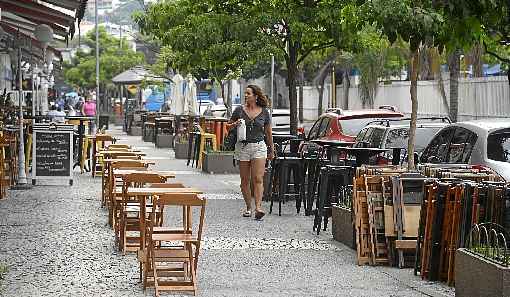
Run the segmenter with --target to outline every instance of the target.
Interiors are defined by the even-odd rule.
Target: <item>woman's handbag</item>
[[[226,151],[234,151],[237,140],[237,129],[234,127],[228,131],[228,132],[223,142],[223,150]]]

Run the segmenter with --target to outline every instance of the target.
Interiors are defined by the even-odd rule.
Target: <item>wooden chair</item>
[[[118,222],[118,203],[122,201],[122,186],[123,182],[121,178],[116,179],[114,175],[114,169],[131,169],[143,171],[148,169],[148,165],[146,163],[135,160],[130,161],[121,161],[112,163],[109,167],[108,173],[105,179],[107,181],[104,187],[107,191],[104,200],[104,202],[107,206],[109,213],[109,224],[114,227],[114,230],[117,230],[116,226],[116,222]]]
[[[181,193],[177,194],[163,194],[155,198],[153,210],[150,214],[146,238],[147,249],[145,261],[143,267],[143,281],[144,289],[152,284],[155,288],[155,296],[160,297],[160,291],[191,291],[195,296],[197,289],[197,282],[196,273],[204,223],[206,200],[198,197],[196,194],[188,194]],[[184,207],[186,211],[185,215],[182,219],[182,227],[176,230],[165,232],[153,232],[156,225],[156,215],[155,211],[156,207],[168,209],[171,206]],[[193,209],[200,209],[200,217],[198,223],[193,225],[192,214]],[[171,241],[171,247],[164,244]],[[179,244],[177,247],[175,243]]]
[[[115,143],[116,139],[113,136],[105,134],[96,134],[94,138],[93,137],[92,150],[92,176],[95,177],[96,173],[99,169],[101,173],[102,171],[100,166],[103,166],[103,164],[97,160],[96,156],[96,152],[100,149],[102,149],[106,146],[108,142],[112,144]]]
[[[119,150],[124,149],[128,150],[131,149],[131,146],[126,144],[111,144],[106,147],[110,150]]]
[[[142,211],[141,207],[142,207],[141,199],[145,199],[148,197],[141,196],[131,197],[127,195],[127,189],[130,187],[143,187],[149,183],[164,183],[166,178],[155,173],[147,173],[141,172],[139,173],[133,173],[124,177],[122,191],[122,202],[118,205],[119,213],[119,222],[118,226],[119,242],[119,247],[123,252],[124,255],[128,251],[137,251],[143,244],[143,240],[141,237],[140,220],[146,220],[143,214],[147,211]],[[128,235],[127,232],[138,233],[137,235]],[[146,205],[152,211],[152,205]]]

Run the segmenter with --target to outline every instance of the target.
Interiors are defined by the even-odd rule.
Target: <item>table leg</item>
[[[76,162],[73,167],[73,170],[76,166],[80,166],[80,164],[82,156],[83,142],[84,130],[85,128],[84,123],[82,119],[80,119],[80,123],[78,127],[78,157]]]

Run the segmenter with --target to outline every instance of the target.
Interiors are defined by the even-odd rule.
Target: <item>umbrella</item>
[[[185,114],[194,115],[199,115],[199,107],[197,101],[197,96],[196,79],[190,74],[188,74],[185,85],[184,94],[184,112]]]
[[[184,114],[183,89],[183,84],[184,80],[182,76],[180,74],[176,74],[172,79],[174,83],[172,87],[171,95],[171,99],[172,101],[170,109],[172,113],[176,115],[180,115]]]

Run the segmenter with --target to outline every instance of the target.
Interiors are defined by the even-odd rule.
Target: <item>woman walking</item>
[[[252,214],[252,200],[255,199],[255,219],[261,219],[265,214],[261,207],[263,191],[263,179],[265,168],[266,158],[271,160],[274,156],[274,147],[272,139],[272,134],[271,117],[268,109],[269,103],[268,99],[262,92],[261,88],[255,85],[248,85],[245,91],[245,103],[235,109],[227,126],[228,129],[237,128],[241,122],[241,119],[245,121],[246,129],[246,140],[235,144],[235,159],[239,161],[242,193],[246,204],[246,209],[242,215],[249,218]]]

